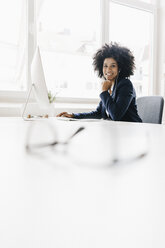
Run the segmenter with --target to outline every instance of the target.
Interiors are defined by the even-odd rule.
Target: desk
[[[0,175],[0,247],[5,248],[85,248],[98,248],[102,247],[107,248],[119,248],[123,247],[130,248],[165,248],[165,181],[165,126],[161,125],[112,122],[87,123],[51,121],[58,128],[58,134],[61,139],[79,125],[86,125],[90,130],[93,128],[98,131],[109,130],[116,128],[123,129],[129,135],[129,130],[147,130],[149,138],[149,154],[141,159],[138,159],[128,163],[108,164],[104,162],[103,166],[98,163],[96,167],[93,161],[92,166],[83,164],[83,160],[79,163],[77,157],[69,156],[61,151],[38,155],[28,154],[25,149],[26,128],[29,128],[29,122],[25,122],[20,118],[0,118],[0,148],[1,152]],[[77,140],[84,135],[77,137]],[[79,157],[80,161],[83,156]]]

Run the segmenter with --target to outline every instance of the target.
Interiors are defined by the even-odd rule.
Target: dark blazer
[[[137,112],[136,99],[136,94],[133,86],[130,80],[125,78],[124,79],[120,79],[117,83],[116,82],[111,96],[108,91],[103,91],[100,95],[101,100],[96,110],[91,112],[74,114],[74,118],[79,119],[93,119],[91,118],[98,119],[108,119],[116,121],[138,122],[142,122],[142,121]],[[108,112],[109,116],[107,115],[106,111]]]

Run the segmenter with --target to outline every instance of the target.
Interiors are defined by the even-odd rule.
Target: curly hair
[[[121,46],[117,43],[112,43],[112,42],[108,45],[109,44],[105,44],[101,49],[99,49],[93,57],[93,62],[94,70],[97,71],[99,77],[101,78],[103,75],[103,63],[106,57],[107,58],[112,58],[117,62],[119,70],[120,70],[120,75],[119,73],[120,78],[123,78],[128,77],[134,74],[135,66],[135,59],[132,53],[128,48]]]

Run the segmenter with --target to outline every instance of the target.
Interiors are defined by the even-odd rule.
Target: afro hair
[[[120,70],[120,78],[125,78],[129,77],[134,74],[135,66],[135,59],[132,53],[127,47],[121,46],[117,43],[113,43],[111,42],[110,44],[106,44],[100,49],[99,49],[93,57],[93,62],[94,70],[97,71],[98,75],[100,78],[103,77],[103,63],[106,57],[107,58],[112,58],[117,62],[119,70]]]

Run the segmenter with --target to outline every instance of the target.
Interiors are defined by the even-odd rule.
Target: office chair
[[[138,113],[144,123],[150,123],[161,124],[162,122],[163,109],[164,105],[164,101],[163,97],[159,96],[143,96],[145,97],[141,97],[137,98],[137,107]]]

